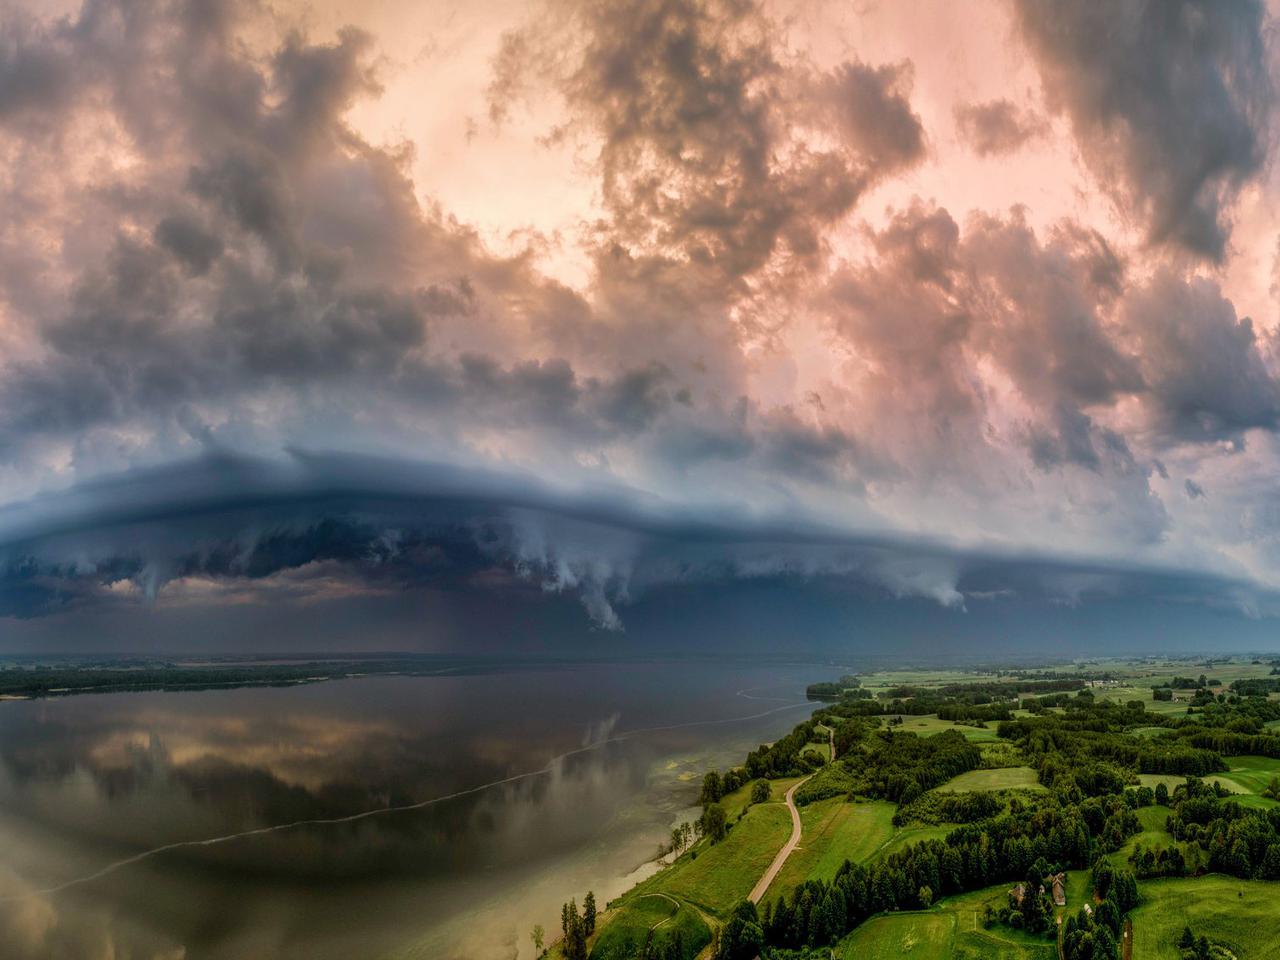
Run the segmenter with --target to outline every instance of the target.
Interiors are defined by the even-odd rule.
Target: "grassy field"
[[[945,792],[984,791],[1017,788],[1043,790],[1043,786],[1039,784],[1035,771],[1028,767],[1011,767],[1013,768],[983,769],[969,771],[951,779],[937,789]]]
[[[940,719],[935,715],[914,716],[904,715],[902,725],[893,727],[894,730],[911,732],[921,736],[927,736],[948,730],[956,730],[968,739],[976,742],[993,741],[997,739],[996,727],[994,723],[981,728]]]
[[[1007,885],[1000,885],[942,901],[931,910],[884,914],[866,922],[837,945],[836,956],[848,960],[885,957],[903,957],[925,960],[1054,960],[1056,951],[1053,941],[1045,937],[1030,936],[1007,928],[984,929],[981,923],[982,912],[988,903],[1003,904],[1007,897]],[[1086,876],[1069,877],[1069,889],[1080,890],[1080,884],[1071,882]]]
[[[737,822],[724,841],[713,845],[703,844],[697,848],[698,856],[684,855],[671,867],[644,881],[635,888],[635,893],[666,893],[683,902],[689,902],[714,915],[721,916],[738,901],[745,898],[791,833],[790,815],[782,802],[772,801],[751,806],[742,820]]]
[[[1140,888],[1142,902],[1131,914],[1134,925],[1133,960],[1179,960],[1181,955],[1175,944],[1184,926],[1189,925],[1197,936],[1202,934],[1229,947],[1240,960],[1280,956],[1280,911],[1276,907],[1280,884],[1257,881],[1245,881],[1214,874],[1195,878],[1142,881]]]
[[[1280,760],[1263,757],[1241,756],[1228,758],[1229,772],[1220,778],[1229,789],[1234,785],[1240,788],[1237,792],[1245,792],[1261,795],[1273,777],[1280,776]]]
[[[750,795],[754,782],[750,782],[737,790],[725,795],[720,802],[725,809],[729,820],[734,821],[742,811],[751,806]],[[771,789],[770,800],[782,803],[787,790],[801,779],[797,778],[784,778],[768,781]]]
[[[749,786],[725,797],[723,801],[735,822],[727,837],[717,844],[701,843],[666,869],[645,880],[611,905],[601,920],[601,931],[592,946],[591,957],[607,956],[606,950],[626,942],[642,945],[653,925],[667,919],[661,928],[664,933],[676,925],[684,931],[686,944],[694,948],[690,958],[710,941],[711,933],[707,919],[721,919],[733,905],[746,897],[791,833],[790,815],[781,797],[795,779],[771,781],[773,800],[748,806]],[[737,811],[745,809],[745,815],[737,821]]]
[[[822,757],[825,762],[830,762],[832,758],[830,740],[825,740],[820,743],[812,743],[806,746],[805,750],[812,750]],[[815,724],[815,731],[824,737],[828,737],[832,732],[830,728],[823,724]]]
[[[1138,778],[1140,785],[1149,787],[1153,789],[1162,782],[1171,793],[1178,786],[1185,783],[1185,777],[1178,775],[1156,774],[1139,774]]]
[[[900,850],[913,843],[928,839],[941,839],[954,829],[954,825],[937,825],[913,824],[905,827],[898,828],[891,838],[873,853],[870,859],[877,860]]]
[[[1138,809],[1136,812],[1143,829],[1141,833],[1129,838],[1121,849],[1110,855],[1111,861],[1118,866],[1127,866],[1129,858],[1138,844],[1151,848],[1159,847],[1166,848],[1177,845],[1175,839],[1165,830],[1166,819],[1172,811],[1169,807],[1156,805]]]
[[[831,879],[846,859],[857,862],[867,860],[894,836],[895,831],[892,822],[895,804],[882,801],[850,803],[840,796],[801,807],[802,841],[786,862],[766,894],[766,899],[773,899],[807,879]]]
[[[628,944],[633,948],[642,947],[647,941],[652,927],[665,936],[678,929],[682,933],[686,949],[685,960],[691,960],[711,940],[711,932],[706,923],[692,907],[678,904],[663,896],[657,894],[635,898],[629,903],[627,909],[607,912],[601,919],[599,932],[592,945],[590,956],[593,959],[622,955]]]
[[[1236,796],[1237,801],[1247,807],[1268,808],[1280,805],[1277,801],[1261,795],[1274,776],[1280,776],[1280,760],[1263,757],[1243,756],[1225,758],[1230,768],[1227,773],[1214,775],[1204,778],[1206,782],[1217,783]],[[1153,788],[1162,781],[1170,791],[1186,781],[1180,776],[1141,774],[1139,778],[1141,784]]]

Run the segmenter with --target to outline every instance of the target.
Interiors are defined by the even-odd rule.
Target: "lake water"
[[[561,901],[593,889],[601,903],[627,889],[677,821],[691,818],[702,772],[740,760],[748,748],[786,732],[803,717],[803,685],[840,673],[839,667],[669,661],[497,667],[490,673],[451,677],[373,677],[286,688],[112,694],[0,703],[0,950],[6,958],[342,958],[527,958],[533,955],[528,933],[536,922],[555,929]],[[329,820],[443,797],[502,780],[507,782],[414,809],[334,823],[306,824],[206,845],[180,845],[93,877],[110,865],[164,845],[221,837],[304,820]]]

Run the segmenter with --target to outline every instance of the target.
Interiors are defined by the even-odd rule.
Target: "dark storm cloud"
[[[462,594],[493,591],[534,603],[537,592],[576,595],[596,625],[619,630],[627,608],[651,593],[682,585],[699,591],[734,582],[843,582],[872,596],[925,599],[960,610],[971,592],[978,600],[997,590],[1075,603],[1090,592],[1160,596],[1175,592],[1206,599],[1248,589],[1225,579],[1138,566],[1071,563],[1045,556],[959,548],[921,538],[837,532],[802,515],[767,520],[730,512],[685,512],[623,488],[564,491],[522,476],[351,456],[297,454],[291,461],[275,463],[216,457],[173,468],[124,476],[5,510],[0,517],[0,617],[39,617],[84,606],[159,601],[194,579],[206,584],[196,602],[216,603],[219,590],[255,603],[342,598],[369,591],[397,593],[422,588]]]
[[[1232,204],[1241,187],[1260,171],[1268,153],[1273,95],[1265,43],[1267,28],[1263,3],[1247,0],[1226,4],[1195,0],[1098,4],[1048,0],[1018,0],[1015,6],[1021,31],[1039,65],[1049,106],[1069,116],[1082,154],[1103,188],[1144,227],[1151,243],[1176,245],[1200,256],[1220,261],[1226,251]]]
[[[1163,271],[1125,297],[1121,321],[1135,340],[1135,349],[1148,390],[1146,399],[1160,428],[1176,439],[1200,441],[1237,438],[1251,428],[1275,429],[1280,412],[1280,386],[1265,363],[1251,319],[1239,317],[1216,283],[1205,278],[1188,281]]]
[[[1043,118],[1027,113],[1007,98],[977,103],[963,104],[955,108],[954,115],[960,135],[980,157],[996,156],[1016,151],[1029,141],[1047,133],[1048,125]]]

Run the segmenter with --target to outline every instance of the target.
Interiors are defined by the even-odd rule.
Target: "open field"
[[[874,861],[896,852],[914,843],[929,839],[941,839],[954,829],[954,825],[939,825],[913,824],[904,827],[898,828],[889,840],[871,854],[870,860]]]
[[[741,812],[751,806],[750,799],[751,789],[755,782],[750,782],[742,787],[724,796],[720,802],[725,809],[730,822],[735,821]],[[796,777],[791,778],[782,778],[768,781],[771,789],[770,801],[776,801],[781,805],[787,790],[802,778]]]
[[[1131,915],[1134,925],[1133,960],[1180,960],[1181,954],[1175,944],[1184,926],[1189,925],[1197,936],[1202,934],[1229,947],[1240,960],[1280,956],[1280,911],[1276,907],[1280,884],[1236,879],[1216,874],[1201,877],[1142,881],[1140,891],[1142,901]]]
[[[665,933],[674,924],[678,924],[694,954],[711,940],[710,923],[724,916],[733,905],[746,897],[791,833],[790,816],[782,799],[747,806],[748,786],[723,799],[735,823],[724,840],[716,844],[702,843],[679,857],[673,865],[641,882],[612,905],[601,919],[601,932],[592,945],[591,957],[610,956],[605,950],[629,941],[643,945],[651,925],[670,917],[660,929]],[[771,781],[773,796],[779,798],[796,779]],[[738,810],[747,810],[741,820],[736,820]]]
[[[974,960],[992,958],[999,960],[1054,960],[1057,951],[1052,940],[1001,927],[988,930],[982,926],[981,919],[986,904],[1003,904],[1007,895],[1007,885],[1000,885],[964,895],[945,899],[928,911],[911,911],[881,915],[870,919],[837,945],[836,956],[846,960],[899,956],[927,960]],[[1069,905],[1078,903],[1088,882],[1083,873],[1069,876]]]
[[[1162,782],[1171,793],[1176,787],[1185,783],[1186,776],[1165,774],[1139,774],[1138,778],[1140,786],[1146,786],[1154,789]]]
[[[812,803],[800,809],[802,828],[801,843],[788,859],[767,892],[766,899],[773,899],[807,879],[831,879],[846,859],[858,862],[868,859],[893,838],[896,831],[892,824],[895,805],[882,801],[851,803],[840,797]]]
[[[1166,821],[1172,810],[1168,807],[1157,805],[1138,809],[1136,812],[1143,829],[1141,833],[1129,838],[1121,849],[1111,854],[1110,859],[1117,866],[1128,866],[1128,861],[1136,846],[1140,844],[1148,848],[1168,848],[1178,844],[1165,828]]]
[[[691,960],[711,940],[711,932],[706,923],[691,906],[681,905],[662,895],[653,894],[633,899],[626,909],[607,912],[601,919],[599,933],[592,946],[590,956],[593,960],[620,955],[628,945],[635,947],[643,946],[647,941],[650,929],[656,927],[665,934],[677,929],[681,931],[686,949],[684,960]]]
[[[1260,795],[1266,788],[1273,777],[1280,776],[1280,760],[1264,757],[1248,756],[1228,757],[1229,772],[1220,778],[1240,787],[1240,792],[1247,792]]]
[[[737,822],[724,840],[715,844],[703,844],[696,848],[697,858],[685,853],[672,867],[644,881],[635,888],[635,893],[668,893],[683,902],[689,902],[712,914],[722,915],[738,901],[746,897],[791,834],[790,816],[784,803],[776,801],[751,806],[743,819]]]
[[[1219,784],[1228,791],[1244,806],[1262,808],[1280,806],[1280,802],[1261,795],[1273,778],[1280,775],[1280,760],[1254,756],[1226,757],[1230,769],[1226,773],[1211,775],[1203,779],[1207,782]],[[1153,788],[1162,781],[1170,791],[1186,781],[1180,776],[1141,774],[1139,778],[1141,784]]]
[[[830,762],[832,758],[832,752],[829,740],[824,740],[823,742],[810,744],[804,749],[815,751],[826,762]],[[819,733],[824,737],[829,737],[833,732],[830,727],[823,724],[815,724],[815,731]]]
[[[1043,790],[1043,786],[1038,781],[1035,771],[1028,767],[1013,767],[1012,768],[982,769],[969,771],[951,779],[937,789],[944,792],[985,791],[1017,788]]]
[[[912,732],[920,736],[927,736],[947,730],[956,730],[968,739],[975,741],[993,741],[997,740],[996,724],[992,723],[985,727],[977,727],[940,719],[935,715],[914,716],[904,715],[902,724],[894,728],[895,730]]]

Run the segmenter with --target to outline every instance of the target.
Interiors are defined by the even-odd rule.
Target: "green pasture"
[[[1176,945],[1184,926],[1190,926],[1196,936],[1205,935],[1211,940],[1226,945],[1240,959],[1280,957],[1280,911],[1277,907],[1280,884],[1261,881],[1246,881],[1215,874],[1192,878],[1145,880],[1140,883],[1141,904],[1130,914],[1134,925],[1133,960],[1181,960],[1181,953]]]
[[[971,770],[951,779],[936,789],[945,792],[986,791],[1009,789],[1026,789],[1043,790],[1044,788],[1038,781],[1036,773],[1031,767],[1022,767]]]

